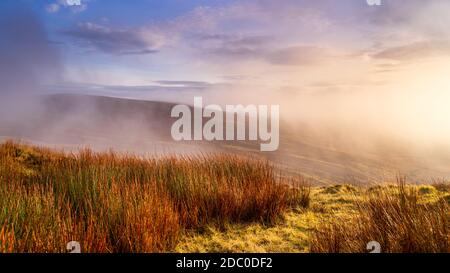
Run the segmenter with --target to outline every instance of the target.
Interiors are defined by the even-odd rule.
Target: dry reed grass
[[[208,225],[224,226],[229,223],[257,221],[266,224],[273,224],[278,221],[285,211],[294,206],[308,206],[309,187],[301,183],[294,186],[277,178],[271,165],[267,162],[250,160],[239,157],[222,155],[182,158],[145,159],[130,155],[125,156],[112,153],[95,153],[87,149],[75,154],[66,154],[42,148],[20,144],[9,141],[0,146],[0,252],[66,252],[66,243],[73,240],[81,242],[82,252],[167,252],[174,248],[179,238],[186,229],[201,229]]]

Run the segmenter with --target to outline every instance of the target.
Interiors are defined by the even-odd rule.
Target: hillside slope
[[[39,99],[40,103],[23,114],[0,119],[0,139],[19,139],[34,143],[69,149],[76,149],[82,146],[88,146],[95,150],[102,151],[112,148],[117,151],[136,153],[145,155],[166,154],[190,154],[223,152],[249,155],[253,157],[265,157],[288,173],[301,173],[311,178],[318,183],[372,183],[394,179],[400,173],[407,176],[413,182],[428,181],[432,178],[450,178],[450,157],[437,158],[417,156],[407,150],[380,144],[379,148],[368,151],[351,144],[341,145],[340,138],[331,131],[318,131],[305,124],[292,125],[284,120],[280,120],[280,146],[278,152],[260,153],[258,142],[174,142],[170,135],[170,129],[175,119],[170,117],[170,112],[174,104],[165,102],[143,101],[96,96],[64,94],[44,96]]]

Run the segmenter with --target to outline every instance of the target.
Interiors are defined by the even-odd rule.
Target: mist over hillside
[[[391,181],[399,174],[407,175],[412,182],[426,182],[433,178],[449,177],[450,167],[444,167],[445,158],[419,157],[410,151],[391,145],[385,145],[380,141],[377,149],[367,149],[344,141],[346,135],[340,136],[336,130],[328,129],[319,130],[306,124],[298,124],[295,128],[291,123],[281,120],[280,125],[280,148],[275,152],[259,152],[259,142],[251,141],[189,141],[175,142],[170,135],[171,126],[176,119],[169,116],[174,103],[132,100],[97,96],[61,94],[36,97],[34,103],[29,103],[26,111],[19,114],[0,116],[0,139],[13,139],[74,151],[82,147],[89,147],[97,151],[113,150],[126,153],[133,153],[144,156],[173,155],[187,155],[211,153],[230,153],[268,159],[286,174],[302,174],[312,178],[316,183],[335,183],[339,182],[356,183],[373,183],[383,181]]]

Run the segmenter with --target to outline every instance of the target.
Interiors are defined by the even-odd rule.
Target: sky
[[[163,0],[80,0],[80,5],[70,5],[67,0],[1,0],[0,56],[4,60],[0,66],[3,89],[30,89],[36,86],[55,92],[80,92],[143,99],[178,101],[192,101],[194,95],[210,96],[209,101],[248,103],[271,102],[284,105],[284,115],[316,119],[339,120],[351,125],[365,123],[378,130],[394,132],[400,127],[399,134],[418,134],[424,139],[441,134],[443,139],[450,136],[450,114],[447,103],[450,99],[450,84],[448,74],[450,67],[450,0],[410,1],[382,0],[381,6],[369,6],[365,0],[320,0],[316,1],[298,0]]]
[[[80,0],[81,5],[70,6],[66,0],[6,0],[1,4],[10,8],[29,8],[42,23],[50,42],[58,48],[64,65],[63,75],[65,82],[107,85],[139,86],[152,85],[161,81],[217,83],[258,83],[273,87],[296,87],[325,84],[358,84],[358,80],[370,84],[378,84],[386,79],[391,72],[398,72],[400,67],[425,58],[440,57],[449,53],[449,16],[450,2],[443,0],[422,1],[414,0],[408,2],[384,0],[381,6],[369,6],[365,0],[322,1],[292,0],[277,1],[271,0],[256,1],[238,0],[209,1],[175,0],[135,0],[131,2],[120,0]]]

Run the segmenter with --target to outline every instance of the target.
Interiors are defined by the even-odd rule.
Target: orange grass
[[[208,225],[224,226],[229,223],[244,222],[259,222],[273,225],[290,207],[308,204],[309,192],[304,185],[292,186],[291,181],[283,181],[275,175],[273,167],[268,162],[249,160],[241,157],[221,155],[183,158],[168,157],[160,159],[150,158],[145,159],[130,155],[120,155],[113,153],[95,153],[86,149],[74,154],[69,154],[7,141],[0,146],[0,252],[66,252],[65,246],[70,240],[80,241],[83,252],[166,252],[172,250],[185,229],[201,229]]]

